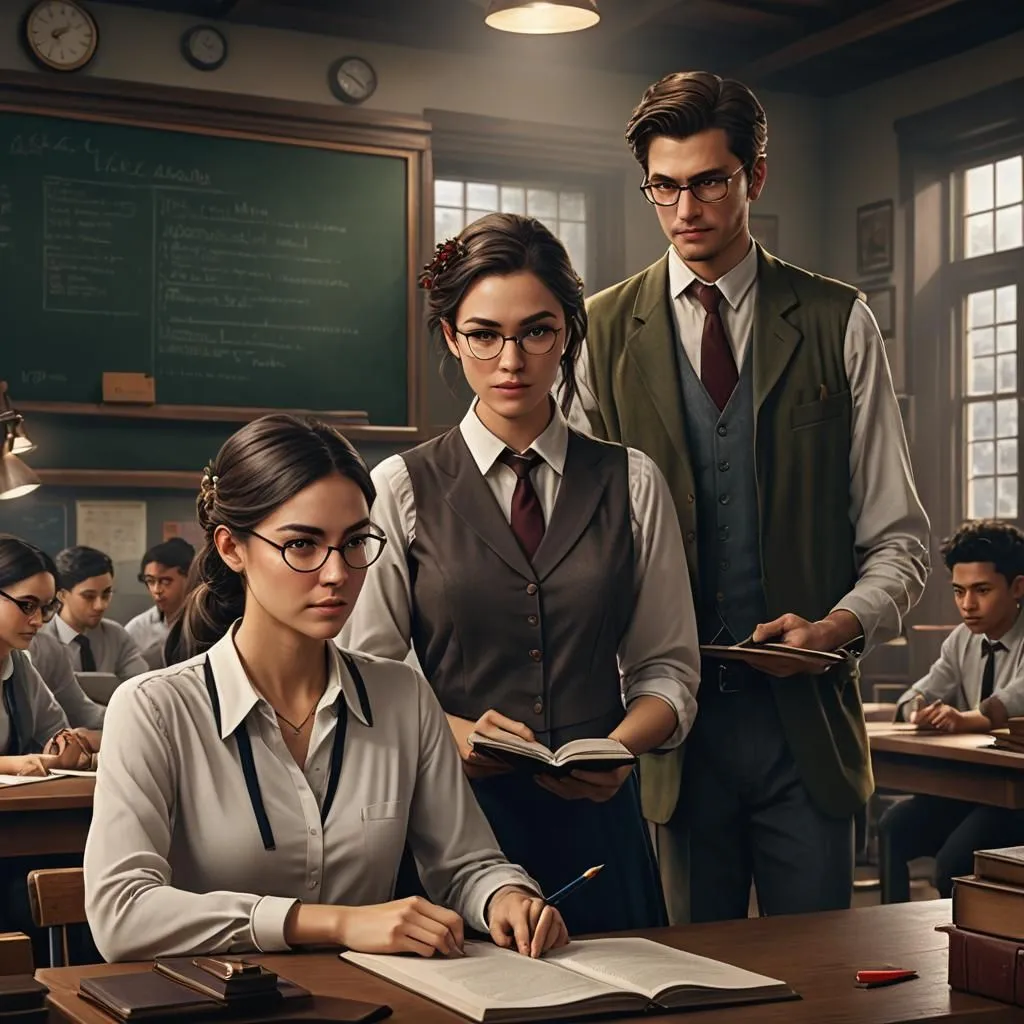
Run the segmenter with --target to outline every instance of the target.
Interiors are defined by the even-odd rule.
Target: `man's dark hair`
[[[702,71],[671,73],[647,88],[639,104],[634,110],[626,129],[626,139],[636,159],[647,173],[649,147],[652,139],[658,136],[685,138],[705,130],[719,128],[725,130],[730,151],[740,160],[748,175],[757,159],[767,154],[767,123],[765,111],[751,90],[740,82]]]
[[[83,581],[90,578],[108,573],[114,575],[114,568],[111,559],[103,552],[87,546],[74,546],[62,550],[56,557],[55,562],[58,573],[57,585],[60,589],[69,590]]]
[[[954,534],[943,542],[941,550],[947,568],[951,570],[955,565],[965,563],[991,563],[997,572],[1011,584],[1016,577],[1024,575],[1024,533],[1015,526],[1005,521],[985,519],[964,522]]]
[[[143,556],[140,567],[140,574],[144,573],[146,565],[154,563],[170,568],[176,568],[183,574],[187,576],[195,554],[195,548],[181,537],[173,537],[149,548]]]

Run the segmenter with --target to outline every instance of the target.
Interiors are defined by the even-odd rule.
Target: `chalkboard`
[[[19,401],[99,402],[104,371],[141,372],[154,376],[159,404],[365,410],[372,424],[407,425],[409,412],[410,178],[406,153],[222,134],[0,110],[0,290],[4,310],[2,370]]]
[[[31,496],[0,501],[0,533],[12,534],[37,546],[52,556],[67,546],[67,512],[64,503],[40,501]]]

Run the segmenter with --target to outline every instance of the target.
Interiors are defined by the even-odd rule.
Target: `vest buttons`
[[[719,436],[724,437],[727,435],[728,431],[726,424],[720,424],[716,427],[716,431]]]
[[[731,502],[731,498],[729,494],[723,494],[719,496],[719,503],[723,505],[727,505]]]
[[[723,570],[728,569],[730,564],[728,560],[722,559],[719,563],[719,568]]]
[[[544,707],[542,699],[538,697],[535,701],[532,709],[535,714],[540,714],[544,711]]]
[[[542,652],[538,649],[531,649],[529,652],[529,657],[536,662],[541,661],[542,657]]]
[[[530,626],[537,626],[539,623],[539,616],[532,614],[527,616],[527,621]]]
[[[716,593],[716,602],[721,603],[725,601],[725,593],[720,591]]]
[[[720,472],[727,472],[730,468],[730,464],[727,460],[723,460],[718,463],[718,468]]]
[[[685,535],[685,539],[688,544],[694,542],[696,535],[694,531],[688,531]]]
[[[695,501],[695,495],[692,493],[688,493],[686,499],[688,504],[693,504]]]
[[[536,584],[531,582],[527,585],[526,590],[527,594],[534,595],[538,592],[538,588]]]

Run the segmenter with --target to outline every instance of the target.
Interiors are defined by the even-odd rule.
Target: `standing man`
[[[747,210],[765,186],[767,127],[764,110],[748,88],[705,72],[671,74],[647,89],[625,133],[644,174],[642,189],[671,245],[665,258],[591,299],[588,341],[577,368],[582,391],[576,421],[597,436],[639,448],[652,456],[669,481],[684,535],[702,644],[768,639],[828,652],[853,643],[868,649],[899,634],[903,617],[921,596],[928,569],[928,522],[915,490],[901,419],[878,327],[856,289],[785,264],[751,241]],[[853,878],[853,817],[874,788],[855,660],[821,674],[771,678],[740,663],[704,660],[697,720],[685,754],[646,758],[641,771],[645,815],[653,824],[671,919],[704,921],[746,917],[752,877],[762,913],[779,914],[848,907]]]

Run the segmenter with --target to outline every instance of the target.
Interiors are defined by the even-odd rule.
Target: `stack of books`
[[[950,935],[949,983],[952,988],[1024,1007],[1024,846],[1000,849],[975,851],[974,875],[954,879],[953,902],[953,924],[944,928]]]
[[[1008,720],[1007,727],[995,729],[992,732],[994,739],[993,747],[1024,754],[1024,717],[1016,717]]]

